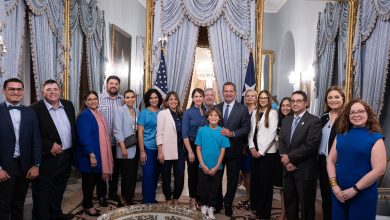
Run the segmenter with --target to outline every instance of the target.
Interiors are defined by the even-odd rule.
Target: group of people
[[[289,97],[283,98],[279,106],[275,106],[274,97],[267,91],[246,90],[243,103],[236,101],[237,91],[234,83],[226,82],[222,87],[223,102],[216,104],[214,90],[196,88],[191,92],[192,103],[190,108],[183,112],[178,94],[171,90],[164,99],[157,89],[149,89],[145,94],[143,100],[144,107],[140,112],[136,106],[136,93],[130,89],[119,95],[120,79],[116,76],[108,76],[105,89],[101,94],[89,90],[82,98],[82,110],[76,119],[73,103],[60,99],[61,89],[56,80],[46,80],[42,86],[42,99],[28,107],[21,105],[24,91],[23,82],[15,78],[7,79],[3,85],[4,103],[0,103],[0,144],[0,219],[23,219],[23,206],[28,187],[31,181],[33,197],[33,219],[69,219],[73,217],[61,211],[62,199],[73,164],[81,171],[84,214],[91,216],[99,216],[101,212],[93,207],[93,194],[95,187],[100,206],[107,206],[107,199],[115,200],[120,205],[134,205],[134,195],[137,178],[138,165],[142,166],[142,189],[143,203],[157,203],[156,196],[157,183],[161,175],[163,193],[167,203],[177,204],[183,191],[185,166],[187,161],[188,185],[191,208],[198,209],[212,219],[223,209],[226,216],[233,216],[232,206],[241,173],[248,197],[238,203],[252,209],[259,219],[270,219],[274,188],[280,189],[282,213],[279,219],[315,219],[315,204],[317,180],[319,179],[322,199],[323,219],[375,219],[377,196],[377,180],[386,170],[386,153],[379,121],[369,105],[360,98],[345,104],[345,95],[339,87],[331,86],[326,93],[325,100],[327,111],[318,117],[307,112],[308,102],[306,92],[296,91]],[[222,192],[222,177],[226,169],[227,183],[225,196]],[[121,175],[121,194],[118,196],[118,181]],[[171,176],[175,179],[171,187]]]

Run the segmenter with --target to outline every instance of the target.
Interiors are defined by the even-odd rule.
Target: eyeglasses
[[[367,111],[362,109],[360,110],[354,111],[350,111],[349,115],[352,116],[361,116],[362,115]]]
[[[259,97],[260,100],[268,100],[268,97]]]
[[[98,98],[89,98],[85,100],[88,102],[97,101],[98,101]]]
[[[12,92],[21,92],[25,89],[23,88],[8,88],[5,90]]]
[[[291,100],[290,103],[294,104],[295,103],[299,104],[304,102],[304,100],[300,99],[296,99],[298,100]]]

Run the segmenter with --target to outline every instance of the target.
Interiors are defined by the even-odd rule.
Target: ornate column
[[[64,3],[64,17],[65,45],[64,56],[65,62],[64,60],[65,65],[64,70],[64,75],[62,93],[62,97],[65,99],[69,99],[69,87],[70,67],[70,1],[72,0],[65,0]]]
[[[153,23],[153,0],[146,0],[146,32],[145,53],[145,61],[144,82],[144,92],[145,92],[150,88],[152,87],[151,76],[152,76],[151,69],[151,64],[152,44]]]
[[[258,93],[261,89],[261,83],[262,63],[262,54],[263,34],[263,30],[264,10],[264,0],[257,0],[256,5],[256,90]]]

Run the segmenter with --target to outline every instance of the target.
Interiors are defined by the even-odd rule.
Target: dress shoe
[[[108,205],[106,198],[100,198],[99,201],[99,205],[102,207],[107,207]]]
[[[233,215],[233,211],[231,205],[225,205],[224,210],[225,208],[225,215],[231,217]]]
[[[62,213],[54,219],[59,220],[69,220],[73,219],[74,215],[69,213],[68,214]]]

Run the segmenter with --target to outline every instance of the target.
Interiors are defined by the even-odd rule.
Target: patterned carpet
[[[73,171],[70,180],[69,178],[67,189],[64,195],[63,204],[63,213],[71,213],[75,215],[75,219],[96,219],[84,215],[81,204],[82,199],[81,184],[81,177],[79,171]],[[224,215],[224,211],[216,215],[217,220],[234,219],[238,219],[247,220],[256,219],[255,215],[249,210],[244,207],[240,207],[238,204],[239,201],[245,198],[245,191],[243,187],[238,187],[235,198],[233,210],[234,212],[233,217],[230,218]],[[280,211],[280,203],[279,190],[274,190],[274,196],[272,212],[272,220],[276,220],[279,219]],[[32,205],[31,190],[29,190],[25,204],[24,215],[24,219],[29,220],[31,219]],[[105,213],[116,208],[116,202],[109,200],[109,207],[100,207],[98,201],[94,199],[95,208],[101,210],[101,213]],[[189,201],[187,182],[185,182],[185,186],[181,197],[179,201],[179,205],[188,205]],[[137,182],[135,197],[135,202],[140,205],[142,197],[141,190],[141,182]],[[320,193],[317,193],[316,210],[316,219],[322,219],[320,206],[321,204],[318,198]],[[164,203],[164,198],[160,182],[157,191],[157,199],[160,203]],[[224,176],[224,188],[226,185],[226,181]],[[187,176],[185,176],[185,180],[187,180]]]

